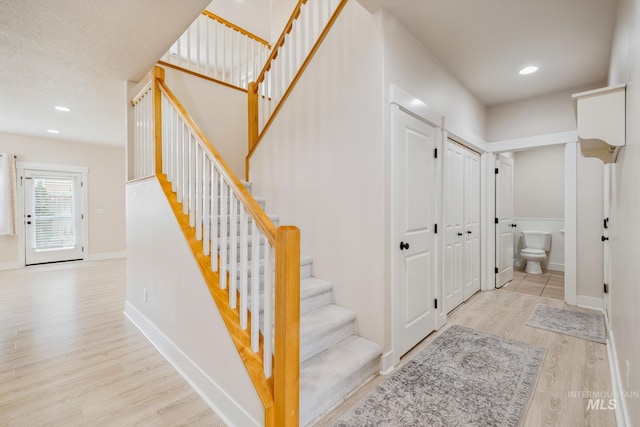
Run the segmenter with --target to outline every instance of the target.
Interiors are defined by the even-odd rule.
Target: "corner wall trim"
[[[394,353],[393,351],[389,351],[381,356],[380,361],[380,375],[388,375],[393,371],[394,367],[393,361]]]
[[[622,385],[623,383],[620,374],[620,367],[618,363],[617,353],[616,349],[614,336],[609,326],[609,319],[605,318],[605,323],[608,337],[606,346],[609,363],[612,390],[617,402],[615,413],[617,427],[627,427],[631,426],[630,420],[627,407],[627,402],[625,396],[625,391]]]
[[[161,331],[133,305],[126,300],[124,314],[145,336],[150,342],[216,413],[226,425],[254,426],[259,427],[260,423],[254,419],[248,414],[196,364],[186,355]]]

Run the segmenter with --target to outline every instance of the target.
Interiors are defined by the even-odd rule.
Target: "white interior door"
[[[394,249],[395,301],[394,305],[397,339],[394,339],[394,350],[399,358],[435,329],[436,315],[435,302],[436,292],[435,259],[435,236],[434,231],[436,202],[434,149],[440,132],[438,128],[420,120],[394,106],[393,117],[393,187]]]
[[[83,245],[82,174],[32,170],[25,170],[23,187],[24,195],[25,235],[25,261],[26,265],[83,259]]]
[[[496,287],[501,287],[513,279],[514,250],[513,191],[513,163],[512,159],[503,155],[498,155],[497,167],[498,171],[496,178],[496,216],[497,220],[496,229],[496,252],[497,270]]]
[[[465,302],[471,296],[480,290],[480,193],[481,189],[480,184],[480,155],[472,150],[465,149],[464,156],[464,205],[463,209],[464,227],[464,246],[463,293]]]
[[[464,297],[463,290],[463,256],[465,239],[463,234],[464,228],[463,208],[464,194],[464,148],[449,139],[444,142],[443,187],[443,228],[444,250],[443,285],[444,310],[448,313],[463,302]]]

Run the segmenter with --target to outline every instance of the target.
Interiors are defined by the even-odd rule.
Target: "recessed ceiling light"
[[[58,134],[61,132],[58,130],[52,129],[50,129],[48,130],[46,131],[53,134]]]
[[[521,75],[526,75],[531,74],[537,71],[539,67],[535,66],[528,66],[519,71],[520,76]]]
[[[71,110],[67,107],[63,106],[55,106],[54,108],[59,111],[65,112],[69,112]]]

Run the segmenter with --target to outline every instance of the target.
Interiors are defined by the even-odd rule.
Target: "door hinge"
[[[495,168],[495,173],[496,175],[499,174],[499,169],[497,168]]]
[[[84,246],[82,246],[82,252],[84,252]]]
[[[81,218],[83,221],[84,217],[84,214],[81,214]]]
[[[495,224],[499,224],[499,219],[497,218],[495,218]]]
[[[604,293],[607,294],[608,294],[608,284],[605,283],[604,286]]]
[[[498,274],[499,272],[499,268],[497,267],[495,267],[495,274]]]
[[[437,234],[438,232],[438,225],[436,224],[434,224],[434,233]]]
[[[434,150],[434,158],[436,158],[437,160],[438,156],[438,150],[436,147]]]
[[[438,299],[434,299],[434,308],[436,308],[437,310],[438,306]]]

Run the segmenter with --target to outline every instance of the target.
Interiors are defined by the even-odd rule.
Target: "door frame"
[[[86,259],[88,244],[88,182],[88,167],[30,162],[26,162],[18,161],[16,165],[19,189],[17,196],[17,200],[18,206],[17,211],[18,219],[17,224],[18,246],[18,265],[22,267],[26,267],[26,243],[25,245],[26,234],[24,204],[24,180],[25,170],[32,170],[58,172],[80,173],[83,184],[81,187],[82,197],[82,214],[84,215],[82,239],[82,245],[85,249],[83,258]]]
[[[514,220],[513,205],[513,199],[514,195],[513,186],[514,182],[513,169],[513,158],[500,153],[496,153],[495,184],[495,216],[497,223],[495,223],[495,260],[496,264],[495,277],[495,287],[499,288],[497,283],[503,282],[501,278],[504,273],[500,270],[502,266],[501,257],[501,252],[504,248],[502,246],[500,237],[503,233],[503,223],[504,219],[498,209],[503,207],[503,202],[499,192],[502,190],[502,180],[504,176],[502,172],[502,166],[508,158],[511,169],[510,179],[511,195],[511,216],[510,221],[512,224]],[[516,257],[514,241],[514,232],[511,227],[511,236],[508,240],[511,245],[511,272],[509,273],[510,279],[500,286],[500,288],[513,280],[513,276],[515,265],[515,261]],[[500,159],[501,155],[504,160]]]
[[[390,286],[389,292],[390,302],[389,307],[391,315],[391,351],[384,354],[381,359],[381,373],[385,374],[391,372],[394,366],[400,362],[400,346],[401,314],[398,309],[397,280],[398,274],[395,258],[397,254],[394,205],[396,198],[394,186],[395,133],[397,125],[394,109],[399,109],[435,127],[437,135],[435,146],[439,153],[442,153],[442,116],[439,112],[395,85],[390,85],[389,118],[389,162],[388,166],[389,174],[389,195],[388,228],[389,232],[387,241],[389,270],[390,274],[389,280]],[[435,168],[434,187],[438,193],[434,195],[434,214],[436,223],[441,223],[442,163],[442,155],[435,159]],[[436,233],[434,247],[434,263],[435,275],[434,294],[438,301],[442,301],[441,286],[437,286],[441,281],[441,241],[440,234]],[[435,330],[439,329],[446,321],[446,314],[441,315],[443,304],[439,304],[435,314]]]
[[[576,130],[500,141],[487,144],[491,155],[486,157],[485,187],[488,191],[492,185],[495,189],[495,176],[493,172],[495,165],[494,154],[528,149],[554,145],[565,145],[564,193],[565,247],[565,303],[572,305],[577,305],[577,171],[578,139]],[[495,233],[490,233],[483,249],[495,253]],[[495,259],[487,258],[484,265],[488,276],[494,276]],[[495,289],[495,278],[486,277],[487,288],[482,290]],[[495,207],[485,205],[486,212],[490,212],[491,218],[495,217]],[[495,224],[484,221],[485,226],[495,230]]]

